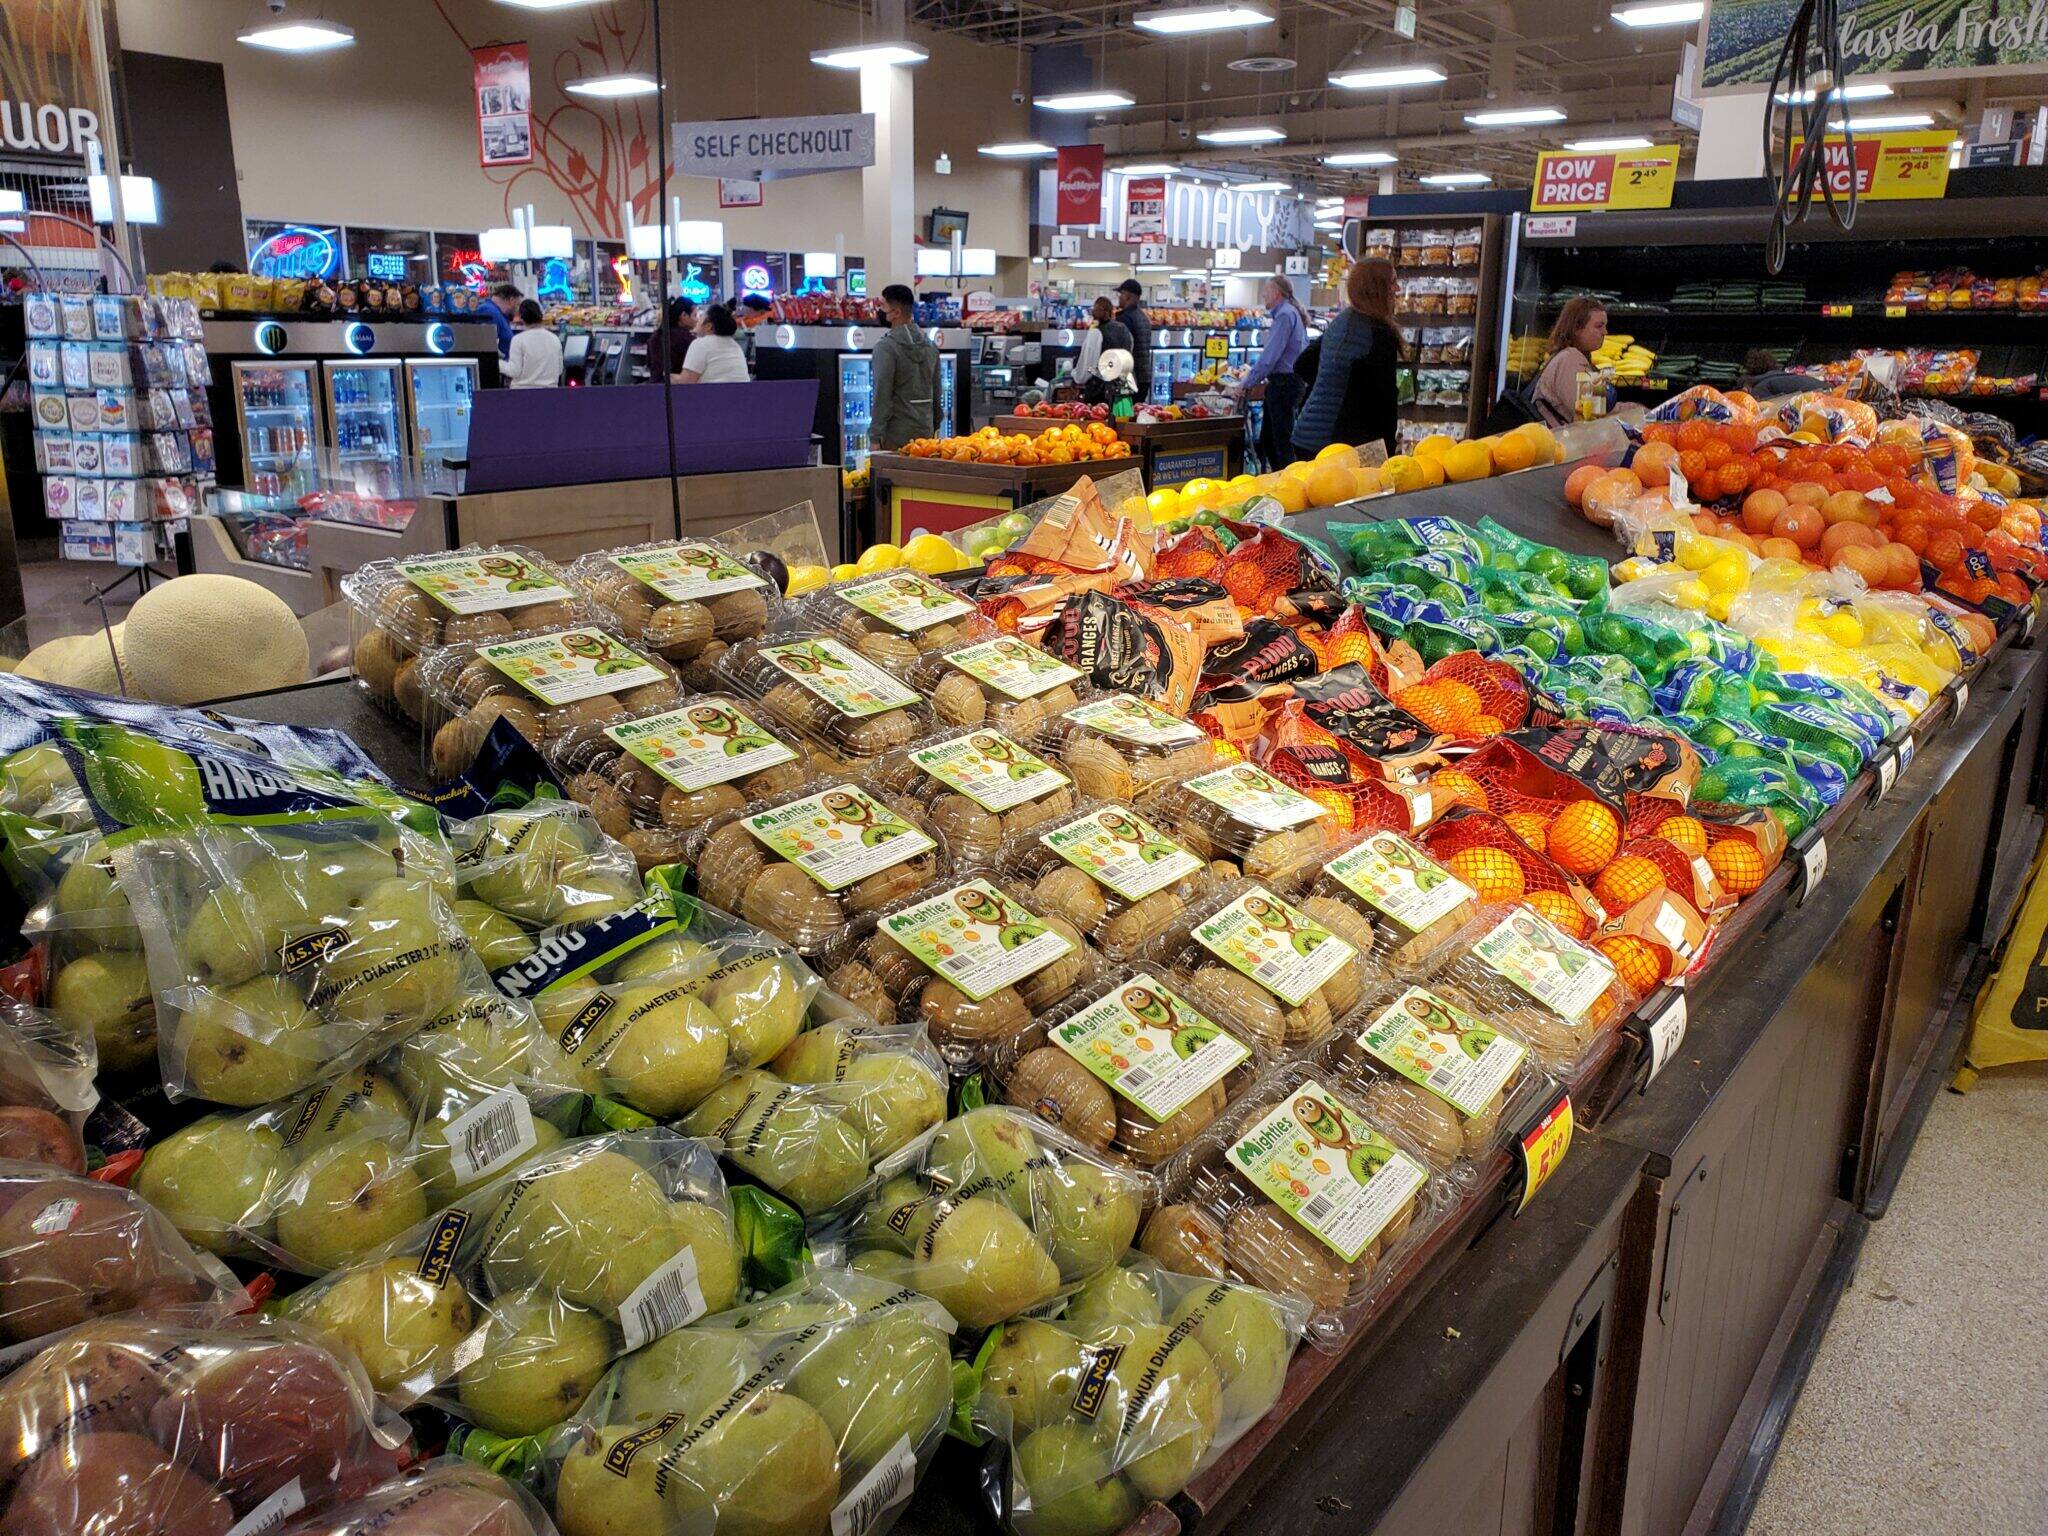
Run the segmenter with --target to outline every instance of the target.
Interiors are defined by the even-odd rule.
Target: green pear
[[[1030,1170],[1043,1157],[1025,1114],[1008,1108],[991,1106],[973,1110],[941,1125],[927,1153],[926,1166],[932,1177],[945,1179],[955,1188],[966,1186],[970,1193],[988,1192],[1027,1219],[1032,1212]]]
[[[704,1298],[707,1313],[720,1313],[732,1305],[738,1292],[740,1257],[731,1221],[724,1209],[701,1201],[685,1200],[672,1203],[670,1213],[679,1245],[689,1247],[695,1259],[699,1289]]]
[[[759,1350],[743,1335],[725,1329],[688,1327],[668,1332],[625,1358],[620,1367],[611,1413],[614,1420],[646,1421],[677,1412],[691,1426],[741,1388],[763,1366]]]
[[[60,1020],[80,1036],[90,1034],[97,1046],[101,1071],[121,1074],[155,1064],[157,1057],[157,1022],[154,995],[145,960],[138,951],[115,949],[82,956],[60,969],[51,988],[50,1007]]]
[[[922,1060],[908,1052],[886,1051],[856,1056],[847,1066],[844,1081],[858,1091],[853,1108],[866,1134],[870,1160],[881,1161],[945,1119],[946,1088],[942,1079]]]
[[[535,944],[515,921],[484,902],[471,899],[458,899],[451,904],[451,910],[459,927],[486,969],[495,972],[523,961],[534,953]]]
[[[425,1190],[404,1149],[377,1138],[361,1138],[332,1147],[304,1161],[280,1202],[277,1217],[277,1245],[316,1272],[324,1272],[362,1260],[391,1239],[426,1219],[429,1211]]]
[[[832,1431],[844,1471],[855,1476],[880,1460],[905,1436],[915,1448],[946,1424],[952,1406],[951,1361],[946,1337],[922,1319],[901,1313],[828,1333],[794,1368],[788,1389],[813,1407]]]
[[[1014,1454],[1011,1523],[1020,1536],[1108,1536],[1136,1519],[1141,1503],[1135,1492],[1112,1469],[1109,1446],[1089,1428],[1075,1423],[1056,1423],[1036,1431],[1018,1445]]]
[[[847,1262],[849,1270],[885,1283],[893,1289],[911,1286],[915,1265],[908,1256],[882,1249],[870,1249],[855,1255]]]
[[[759,954],[746,957],[714,973],[704,990],[708,1002],[729,1033],[732,1058],[746,1067],[759,1067],[776,1057],[795,1038],[803,1023],[810,989],[789,961],[776,954]]]
[[[355,853],[309,851],[280,844],[263,844],[261,855],[208,895],[192,914],[181,940],[194,978],[215,986],[230,986],[285,964],[284,948],[291,940],[332,927],[348,927],[362,861]],[[391,867],[388,855],[382,859],[387,871]]]
[[[908,1175],[897,1175],[888,1180],[870,1199],[855,1221],[854,1240],[865,1249],[910,1257],[943,1204],[942,1198]]]
[[[516,1084],[529,1073],[535,1040],[533,1027],[522,1005],[494,994],[462,997],[441,1011],[384,1057],[382,1067],[417,1104],[437,1104],[451,1095],[494,1090]]]
[[[1263,1417],[1277,1402],[1284,1387],[1293,1341],[1274,1298],[1246,1288],[1215,1282],[1189,1294],[1173,1312],[1173,1326],[1192,1323],[1192,1335],[1208,1355],[1221,1383],[1221,1413],[1224,1424],[1241,1427]]]
[[[796,1036],[770,1063],[769,1070],[787,1082],[806,1084],[836,1083],[843,1080],[860,1047],[852,1031],[837,1023],[823,1023]]]
[[[294,1098],[275,1120],[283,1127],[288,1149],[303,1163],[344,1144],[371,1137],[402,1146],[412,1135],[413,1112],[411,1103],[390,1080],[373,1071],[363,1069]]]
[[[1037,1429],[1069,1417],[1088,1360],[1081,1339],[1064,1327],[1029,1319],[1020,1319],[1004,1324],[1001,1335],[989,1351],[981,1377],[980,1400],[983,1411],[1005,1428],[1006,1436],[1014,1442]]]
[[[0,807],[24,815],[36,815],[51,801],[62,796],[75,796],[80,792],[76,777],[61,748],[54,741],[45,741],[11,753],[0,766]]]
[[[630,855],[624,870],[612,866],[610,855],[588,859],[560,872],[560,882],[552,888],[537,920],[548,925],[577,926],[632,909],[644,896],[635,875]]]
[[[1057,1294],[1061,1274],[1027,1226],[1008,1207],[993,1199],[977,1197],[942,1206],[918,1242],[918,1290],[940,1302],[960,1323],[983,1329],[1033,1307]]]
[[[725,1109],[732,1095],[722,1088],[715,1106],[708,1101],[684,1123],[692,1135],[720,1140],[734,1163],[812,1215],[828,1210],[855,1192],[868,1177],[867,1147],[856,1119],[834,1100],[835,1089],[788,1085],[758,1070],[731,1080],[746,1089],[738,1104],[721,1118],[703,1114],[704,1108]]]
[[[1044,1240],[1064,1280],[1082,1280],[1115,1262],[1130,1247],[1142,1213],[1142,1196],[1135,1182],[1076,1156],[1058,1166],[1038,1169],[1032,1182],[1038,1195],[1035,1229]]]
[[[1082,1338],[1091,1338],[1113,1327],[1140,1324],[1157,1324],[1162,1320],[1159,1302],[1150,1279],[1141,1271],[1113,1265],[1091,1278],[1070,1300],[1063,1318],[1066,1327]]]
[[[1129,1337],[1113,1371],[1113,1387],[1105,1414],[1113,1409],[1120,1431],[1117,1450],[1122,1472],[1136,1490],[1147,1498],[1165,1500],[1185,1487],[1207,1455],[1221,1422],[1221,1385],[1215,1366],[1201,1345],[1188,1334],[1177,1336],[1164,1326],[1140,1325],[1111,1335],[1118,1343]]]
[[[618,989],[614,1007],[591,1031],[612,1041],[600,1063],[606,1092],[655,1117],[666,1118],[689,1110],[708,1094],[724,1073],[728,1052],[726,1030],[705,1003],[673,983],[642,981]]]
[[[482,1180],[457,1179],[448,1134],[450,1122],[482,1101],[476,1096],[451,1095],[444,1099],[421,1127],[414,1140],[414,1168],[425,1189],[431,1209],[454,1202],[464,1189]],[[532,1148],[490,1169],[480,1178],[498,1178],[548,1155],[563,1143],[563,1133],[550,1121],[535,1115],[532,1120],[535,1138]]]
[[[489,1306],[485,1352],[457,1375],[457,1391],[465,1413],[485,1429],[504,1435],[535,1434],[576,1413],[604,1374],[614,1353],[611,1327],[588,1310],[562,1303],[543,1290],[496,1298]]]
[[[678,1251],[676,1224],[661,1186],[639,1165],[619,1152],[608,1150],[548,1165],[517,1180],[490,1224],[483,1266],[495,1293],[537,1286],[552,1286],[565,1300],[596,1309],[613,1319],[635,1289]]]
[[[148,1148],[130,1186],[167,1217],[188,1240],[219,1255],[252,1258],[260,1252],[250,1238],[266,1239],[272,1234],[268,1202],[270,1189],[282,1178],[287,1160],[280,1133],[273,1127],[242,1116],[212,1115],[168,1134]]]
[[[375,1390],[388,1396],[432,1367],[436,1375],[446,1366],[450,1353],[472,1333],[477,1321],[473,1301],[459,1278],[450,1275],[440,1286],[419,1276],[417,1257],[401,1256],[349,1269],[319,1288],[299,1293],[286,1303],[286,1315],[327,1335],[361,1362]]]
[[[463,978],[462,953],[459,944],[449,942],[452,925],[433,885],[425,880],[392,877],[365,890],[344,924],[350,940],[313,966],[312,1004],[342,1019],[379,1028],[396,1021],[423,1023],[448,1003]]]
[[[466,894],[528,924],[537,926],[588,921],[631,906],[640,898],[630,857],[621,858],[608,848],[597,850],[601,841],[594,824],[552,809],[490,813],[470,863]]]
[[[701,942],[672,933],[650,939],[632,950],[612,966],[609,974],[612,980],[619,983],[657,976],[678,980],[700,978],[711,973],[717,966],[716,953]]]
[[[595,1096],[606,1092],[599,1063],[612,1038],[602,1027],[604,1017],[616,1007],[616,994],[581,978],[556,984],[530,1001],[541,1036],[535,1043],[533,1071],[536,1079],[563,1089]]]
[[[616,1443],[638,1432],[638,1425],[620,1425],[601,1428],[583,1427],[560,1465],[554,1496],[553,1518],[562,1536],[677,1536],[681,1525],[663,1490],[670,1481],[663,1472],[663,1444],[652,1442],[632,1451],[623,1475],[607,1465],[607,1457]]]
[[[240,984],[201,990],[181,1015],[176,1042],[186,1085],[195,1095],[220,1103],[251,1106],[282,1098],[312,1083],[325,1065],[319,1017],[307,1008],[296,989],[282,977],[260,976]]]
[[[66,868],[52,897],[52,925],[65,929],[76,942],[102,949],[136,950],[142,947],[141,931],[135,924],[128,899],[116,879],[105,840],[94,840]]]
[[[713,1521],[720,1536],[822,1536],[840,1494],[841,1472],[831,1431],[813,1407],[787,1392],[766,1389],[713,1425],[688,1433],[662,1458],[671,1475],[669,1494],[673,1506],[692,1528],[708,1529]]]

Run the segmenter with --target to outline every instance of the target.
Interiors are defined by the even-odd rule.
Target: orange
[[[1538,891],[1527,894],[1524,903],[1570,938],[1583,939],[1590,933],[1592,925],[1590,916],[1570,895],[1562,891]]]
[[[1470,775],[1456,769],[1444,769],[1432,774],[1427,786],[1440,816],[1453,804],[1462,805],[1481,811],[1491,810],[1491,802],[1484,787]]]
[[[1485,445],[1477,441],[1468,441],[1450,445],[1441,455],[1442,465],[1447,479],[1452,482],[1466,482],[1486,478],[1493,472],[1494,460]]]
[[[1504,814],[1503,820],[1530,849],[1540,852],[1544,851],[1546,836],[1551,819],[1539,812],[1529,811],[1515,811]]]
[[[1356,821],[1356,811],[1352,799],[1335,790],[1326,788],[1310,787],[1301,791],[1309,799],[1329,812],[1335,829],[1342,831],[1350,831]]]
[[[1749,840],[1738,835],[1726,837],[1709,848],[1705,856],[1724,888],[1738,898],[1751,894],[1761,886],[1767,873],[1763,857]]]
[[[1521,867],[1512,855],[1497,848],[1478,846],[1460,850],[1445,861],[1446,869],[1473,890],[1482,901],[1495,902],[1515,901],[1521,898],[1526,887]]]
[[[1688,815],[1670,817],[1655,829],[1654,835],[1672,843],[1690,858],[1702,857],[1707,852],[1707,838],[1705,826],[1701,821]]]
[[[1465,723],[1484,712],[1484,701],[1477,689],[1466,683],[1452,679],[1446,679],[1438,684],[1446,714],[1454,723],[1454,728],[1461,728]]]
[[[1594,894],[1611,914],[1623,911],[1664,888],[1663,874],[1655,862],[1641,855],[1628,855],[1615,860],[1602,871],[1594,885]]]
[[[1434,725],[1443,717],[1444,707],[1439,689],[1433,683],[1417,683],[1394,695],[1394,701],[1397,706],[1427,725]]]
[[[1324,461],[1317,464],[1306,479],[1305,492],[1308,504],[1315,507],[1331,507],[1350,499],[1355,495],[1356,481],[1353,467],[1339,462]]]
[[[1569,472],[1565,483],[1564,492],[1568,504],[1576,508],[1581,505],[1587,487],[1606,473],[1606,467],[1596,463],[1584,463]]]
[[[1610,961],[1622,982],[1637,994],[1645,994],[1653,990],[1667,978],[1667,969],[1663,951],[1641,938],[1625,934],[1615,934],[1598,940],[1595,947]]]
[[[1472,717],[1465,733],[1475,736],[1492,736],[1502,734],[1507,728],[1505,722],[1496,716],[1489,713],[1482,713]]]
[[[1355,468],[1361,463],[1357,449],[1349,445],[1338,443],[1331,443],[1322,448],[1315,456],[1314,462],[1326,462],[1337,461],[1350,468]]]
[[[1574,874],[1587,875],[1599,870],[1613,858],[1620,844],[1620,824],[1613,812],[1597,800],[1572,801],[1553,821],[1547,834],[1547,853],[1557,864]]]
[[[1546,453],[1545,444],[1531,435],[1518,430],[1506,433],[1493,440],[1489,446],[1489,457],[1496,472],[1507,473],[1532,467],[1537,464],[1555,462],[1550,453]]]

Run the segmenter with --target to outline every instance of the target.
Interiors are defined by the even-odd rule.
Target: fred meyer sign
[[[1532,213],[1667,208],[1672,200],[1679,150],[1675,145],[1608,153],[1545,152],[1539,155],[1530,201]]]
[[[1854,184],[1857,197],[1873,200],[1939,199],[1945,195],[1951,132],[1944,131],[1858,136],[1854,144]],[[1851,183],[1850,147],[1843,139],[1831,136],[1824,141],[1824,158],[1829,187],[1836,196],[1846,196]],[[1794,155],[1803,141],[1794,140]]]
[[[672,125],[673,158],[670,170],[687,175],[758,180],[763,174],[793,175],[862,168],[875,164],[875,120],[872,114],[841,114],[824,116],[678,123]]]

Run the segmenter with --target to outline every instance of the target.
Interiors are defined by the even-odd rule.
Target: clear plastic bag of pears
[[[535,1496],[508,1479],[479,1464],[456,1457],[438,1457],[406,1469],[356,1496],[290,1519],[275,1529],[275,1536],[439,1536],[559,1536]]]
[[[1278,1402],[1310,1309],[1301,1300],[1225,1280],[1174,1273],[1136,1254],[1087,1281],[1056,1320],[1016,1319],[991,1332],[972,1362],[974,1426],[1008,1447],[1003,1514],[1020,1536],[1057,1532],[1078,1536],[1107,1536],[1127,1526],[1147,1503],[1172,1499]]]
[[[779,1536],[882,1536],[895,1523],[941,1440],[954,1406],[950,1340],[956,1321],[925,1295],[858,1272],[823,1268],[770,1296],[678,1330],[621,1362],[590,1397],[579,1417],[549,1441],[546,1479],[552,1513],[564,1536],[630,1531],[645,1536],[716,1536],[720,1531]]]
[[[371,1063],[269,1105],[205,1115],[158,1138],[146,1150],[132,1183],[194,1243],[224,1257],[252,1258],[315,1275],[356,1262],[476,1186],[553,1148],[577,1128],[588,1100],[576,1090],[549,1087],[536,1076],[554,1062],[526,1004],[491,993],[465,997]]]
[[[863,1201],[810,1226],[811,1245],[821,1263],[843,1263],[933,1297],[967,1329],[980,1330],[1043,1306],[1115,1262],[1134,1237],[1149,1187],[1143,1176],[1099,1157],[1057,1128],[1009,1106],[984,1106],[947,1121],[877,1170],[881,1180]]]
[[[358,1358],[378,1394],[401,1410],[426,1401],[497,1436],[540,1435],[575,1414],[616,1360],[733,1303],[740,1285],[740,1245],[714,1149],[661,1127],[567,1140],[475,1187],[368,1254],[296,1291],[278,1304],[281,1314],[330,1338]]]
[[[49,1012],[0,996],[0,1158],[45,1164],[77,1173],[86,1172],[87,1158],[83,1136],[86,1120],[101,1098],[96,1084],[97,1050],[91,1033],[81,1033]]]
[[[632,853],[605,833],[591,808],[575,800],[537,798],[517,807],[494,809],[472,819],[448,823],[447,838],[454,855],[458,891],[452,909],[487,970],[495,973],[533,953],[532,935],[544,929],[583,925],[632,908],[645,895],[638,866]]]

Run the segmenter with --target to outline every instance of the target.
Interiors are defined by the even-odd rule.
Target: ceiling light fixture
[[[1928,112],[1904,112],[1889,114],[1853,114],[1846,119],[1847,126],[1859,132],[1875,132],[1929,128],[1935,125],[1935,118]],[[1828,129],[1838,133],[1844,129],[1844,119],[1829,119]]]
[[[1610,12],[1612,19],[1628,27],[1644,28],[1693,23],[1700,20],[1705,10],[1704,0],[1650,0],[1650,2],[1617,7]]]
[[[1112,269],[1122,267],[1123,263],[1111,260],[1086,259],[1082,260],[1069,260],[1065,264],[1074,269]]]
[[[568,9],[578,6],[598,3],[598,0],[499,0],[500,3],[532,11],[547,11]]]
[[[1201,131],[1195,136],[1202,142],[1221,145],[1239,145],[1273,143],[1284,141],[1287,136],[1283,130],[1268,126],[1220,128]]]
[[[634,73],[593,77],[569,82],[562,88],[570,94],[604,98],[629,97],[657,93],[661,86],[649,75]]]
[[[1458,187],[1488,184],[1493,180],[1487,173],[1475,172],[1452,172],[1424,175],[1419,178],[1421,184],[1438,187]]]
[[[354,45],[355,33],[351,27],[323,19],[292,20],[280,10],[270,20],[245,28],[236,35],[241,44],[278,52],[301,53],[324,51]]]
[[[1566,113],[1557,107],[1541,106],[1535,107],[1496,109],[1464,114],[1463,120],[1467,125],[1480,128],[1523,126],[1560,122],[1566,119]]]
[[[1050,156],[1056,154],[1056,148],[1036,141],[1016,141],[979,146],[978,153],[999,158],[1026,158]]]
[[[1442,70],[1432,64],[1407,65],[1356,69],[1342,68],[1329,74],[1329,83],[1336,87],[1359,90],[1378,89],[1392,89],[1445,82],[1447,77]]]
[[[853,70],[869,65],[916,65],[928,60],[928,51],[921,47],[898,41],[863,44],[815,51],[810,54],[811,63],[824,67]]]
[[[1654,147],[1652,139],[1644,136],[1636,135],[1604,138],[1596,138],[1568,141],[1563,146],[1564,150],[1571,153],[1597,153],[1627,150],[1646,149]]]
[[[1082,113],[1131,107],[1135,105],[1135,98],[1120,90],[1106,89],[1101,90],[1073,92],[1033,98],[1033,105],[1039,109],[1067,113]]]
[[[1397,156],[1391,152],[1374,150],[1372,151],[1344,152],[1323,157],[1322,163],[1335,167],[1383,166],[1397,163]]]
[[[1126,176],[1163,176],[1181,174],[1178,167],[1163,163],[1141,163],[1110,168],[1116,173]]]
[[[1879,80],[1847,83],[1829,93],[1828,100],[1856,101],[1889,98],[1894,94],[1893,87],[1888,83]],[[1796,93],[1778,93],[1774,99],[1781,104],[1805,105],[1814,101],[1815,93],[1809,90]]]
[[[1273,22],[1273,15],[1260,5],[1229,3],[1140,12],[1133,16],[1132,24],[1141,30],[1164,36],[1182,36],[1263,26]]]
[[[1233,184],[1228,189],[1242,193],[1278,192],[1289,192],[1294,190],[1291,183],[1279,180],[1266,180]]]

